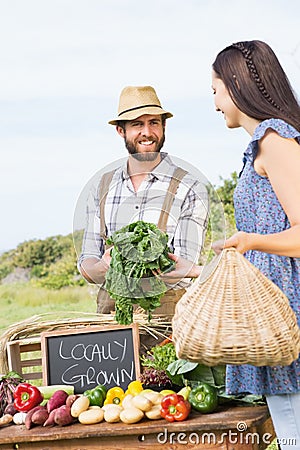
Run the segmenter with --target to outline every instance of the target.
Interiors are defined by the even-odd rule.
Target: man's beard
[[[155,161],[157,157],[157,154],[161,152],[160,151],[164,144],[165,140],[165,135],[164,133],[162,137],[157,143],[156,141],[156,146],[155,151],[151,152],[139,152],[138,153],[136,145],[131,141],[126,140],[126,135],[125,133],[124,141],[129,154],[133,156],[136,160],[141,161]],[[154,139],[149,138],[149,140],[153,140]]]

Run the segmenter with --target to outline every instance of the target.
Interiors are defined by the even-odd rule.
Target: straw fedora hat
[[[118,113],[118,117],[108,122],[110,124],[117,125],[118,121],[127,120],[133,120],[145,114],[154,115],[158,115],[165,114],[166,118],[170,118],[174,115],[169,112],[165,111],[162,107],[154,88],[150,86],[128,86],[123,89],[120,95]]]

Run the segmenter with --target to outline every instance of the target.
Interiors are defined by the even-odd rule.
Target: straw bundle
[[[220,364],[250,364],[256,366],[288,365],[298,358],[300,349],[300,332],[295,315],[290,306],[287,298],[278,287],[266,277],[244,257],[234,249],[230,248],[223,251],[221,258],[211,274],[203,282],[200,276],[182,297],[177,304],[173,321],[173,340],[175,344],[178,357],[212,366]]]
[[[8,370],[8,365],[6,353],[6,346],[9,341],[38,337],[40,341],[40,334],[44,331],[50,331],[69,328],[82,330],[86,327],[95,326],[118,325],[113,314],[102,314],[86,313],[73,311],[63,312],[47,313],[36,315],[22,321],[15,323],[8,327],[0,337],[0,374],[5,374]],[[161,316],[153,315],[150,323],[147,314],[137,311],[133,316],[133,322],[137,323],[139,327],[139,334],[152,336],[159,341],[167,338],[171,332],[171,323],[166,316]]]

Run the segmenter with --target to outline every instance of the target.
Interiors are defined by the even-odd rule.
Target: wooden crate
[[[39,337],[35,338],[21,340],[17,340],[8,342],[6,347],[7,351],[8,367],[10,371],[15,371],[21,375],[25,380],[30,381],[42,381],[42,363],[41,346],[41,342]]]

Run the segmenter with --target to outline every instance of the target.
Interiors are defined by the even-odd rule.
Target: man
[[[124,88],[121,92],[117,119],[110,120],[109,124],[116,126],[116,131],[124,140],[128,153],[128,158],[125,165],[103,175],[95,184],[90,193],[87,208],[87,223],[83,240],[82,251],[78,263],[79,270],[87,281],[102,285],[105,280],[105,275],[110,263],[109,249],[105,250],[105,238],[124,226],[139,220],[155,223],[160,229],[168,234],[170,247],[173,253],[197,264],[203,243],[208,213],[208,194],[205,186],[190,174],[174,164],[169,156],[161,151],[164,144],[166,119],[173,117],[171,113],[163,109],[155,91],[151,86],[130,86]],[[162,307],[157,309],[154,313],[173,314],[176,302],[184,292],[190,281],[185,279],[174,284],[174,280],[170,277],[170,284],[174,289],[167,294],[168,299],[162,299]],[[97,313],[109,313],[114,307],[114,303],[101,286],[98,297]],[[168,276],[164,275],[164,281],[168,283]]]

